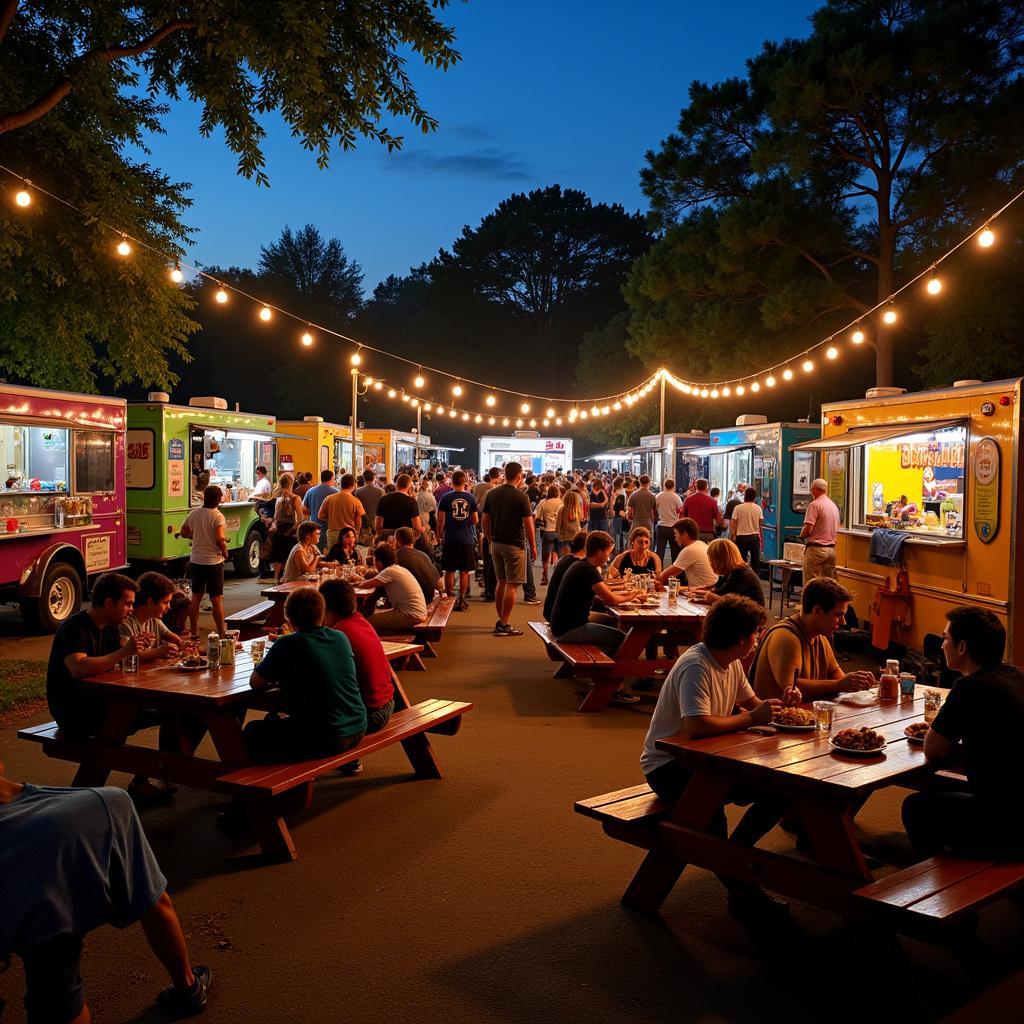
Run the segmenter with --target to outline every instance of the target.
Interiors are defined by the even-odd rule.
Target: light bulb
[[[169,276],[171,281],[176,284],[182,281],[184,276],[179,266],[175,265],[176,266],[169,271]]]
[[[894,308],[891,306],[884,311],[882,319],[886,325],[893,325],[897,320],[897,314]]]
[[[503,426],[508,427],[510,423],[509,419],[507,417],[503,419],[502,424]]]
[[[830,346],[826,351],[826,356],[829,360],[833,360],[837,358],[839,353],[837,348],[834,346]]]
[[[765,383],[768,388],[773,388],[776,384],[776,378],[770,374],[766,379]]]
[[[364,386],[368,388],[373,385],[374,379],[367,375],[364,379]]]
[[[358,366],[362,363],[362,358],[358,350],[350,356],[350,364],[353,366]]]
[[[750,390],[754,393],[760,392],[761,385],[758,381],[754,381],[750,386]]]
[[[932,295],[938,295],[942,289],[942,282],[937,276],[933,275],[929,280],[926,286],[927,292]]]
[[[987,248],[992,246],[995,240],[994,232],[987,226],[978,234],[978,243],[980,247]]]
[[[537,423],[536,419],[532,418],[531,418],[529,422],[529,426],[532,428],[536,427]]]
[[[856,329],[851,336],[851,339],[853,343],[858,345],[863,343],[865,339],[865,335],[863,331],[859,329]]]
[[[18,206],[24,208],[32,204],[32,195],[25,189],[20,189],[15,196],[15,201]]]
[[[707,398],[711,392],[706,388],[702,388],[699,395],[703,398]]]
[[[634,404],[634,400],[631,394],[625,397],[625,404],[630,407]]]
[[[494,426],[496,422],[495,417],[492,416],[488,418],[488,424],[492,426]]]
[[[378,391],[383,390],[384,384],[380,381],[376,381],[374,385],[374,390]]]
[[[804,372],[808,373],[812,372],[814,368],[814,364],[812,360],[806,359],[802,364],[802,368]]]
[[[474,418],[474,422],[478,424],[482,422],[483,418],[481,414],[477,414]]]
[[[462,419],[463,421],[467,421],[470,419],[470,415],[467,411],[462,414]]]
[[[450,411],[450,417],[454,419],[457,415],[457,411],[453,407]]]
[[[600,415],[600,409],[595,405],[590,408],[590,415],[595,416],[595,417]]]
[[[409,402],[411,397],[407,394],[403,392],[401,396],[402,401],[405,402]]]
[[[423,409],[424,411],[429,413],[431,411],[432,407],[431,403],[427,402],[423,404]]]
[[[620,401],[616,401],[612,407],[615,411],[620,411],[622,407],[622,403]]]
[[[490,407],[495,406],[497,399],[493,394],[488,394],[485,400],[485,404]]]
[[[125,236],[122,236],[122,240],[118,244],[116,248],[119,255],[126,257],[130,255],[132,251],[132,247]]]
[[[556,413],[555,409],[550,407],[546,411],[545,416],[549,419],[555,418]]]
[[[418,399],[416,398],[412,398],[410,403],[413,408],[417,408],[418,407],[420,403]]]
[[[529,403],[524,401],[520,406],[520,411],[524,414],[529,413],[530,407]]]
[[[783,372],[783,379],[788,381],[793,378],[793,370],[787,367]]]
[[[424,377],[420,374],[416,374],[418,375],[414,379],[414,387],[418,388],[418,389],[423,387],[425,383]]]
[[[301,336],[301,342],[304,346],[308,347],[313,345],[314,340],[313,336],[307,329]],[[380,386],[378,382],[378,387]]]
[[[518,418],[516,421],[516,426],[521,428],[524,424],[524,422],[522,418]]]
[[[388,397],[394,399],[397,395],[397,391],[392,388],[388,390]]]
[[[215,294],[215,299],[218,304],[226,304],[229,297],[227,291],[223,287],[219,287],[217,292]]]
[[[542,424],[544,427],[548,427],[550,424],[550,419],[546,417],[546,418],[543,419]]]
[[[602,415],[608,415],[610,412],[610,406],[606,405],[602,407],[601,412]]]
[[[266,323],[272,319],[272,310],[267,306],[263,306],[259,312],[259,318]]]
[[[746,388],[742,385],[738,385],[736,388],[736,396],[744,396]]]
[[[713,388],[710,392],[710,396],[715,399],[719,398],[720,393],[717,388]]]
[[[731,394],[731,387],[725,386],[722,390],[723,397],[729,397]]]
[[[579,414],[579,418],[584,419],[588,418],[588,414],[587,410],[580,410]]]
[[[461,385],[457,383],[452,388],[452,392],[455,397],[459,397],[463,394],[463,390]]]
[[[557,426],[561,426],[562,424],[562,418],[560,417],[556,417],[555,422]]]

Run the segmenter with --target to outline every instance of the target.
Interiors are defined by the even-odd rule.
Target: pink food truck
[[[0,384],[0,601],[19,604],[26,625],[51,632],[79,609],[90,580],[104,571],[126,567],[126,508],[125,473],[126,405],[125,400]]]

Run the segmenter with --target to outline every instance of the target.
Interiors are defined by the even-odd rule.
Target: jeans
[[[747,535],[736,535],[735,542],[741,554],[745,559],[749,556],[750,565],[755,574],[759,574],[760,558],[760,552],[761,546],[759,534],[749,534]]]
[[[599,648],[607,654],[612,656],[619,649],[625,637],[625,632],[615,627],[592,622],[588,622],[565,633],[556,637],[557,642],[591,644]]]
[[[339,754],[358,745],[364,735],[363,731],[349,736],[324,739],[311,737],[305,727],[292,717],[268,718],[248,722],[243,732],[243,739],[252,760],[257,763],[277,763],[299,761]]]
[[[483,540],[483,584],[484,592],[483,596],[486,600],[493,601],[495,597],[495,592],[497,580],[496,573],[491,555],[489,542],[485,537]]]
[[[393,714],[395,707],[395,700],[393,696],[390,701],[382,707],[375,709],[367,709],[367,721],[366,736],[377,732],[387,724]]]
[[[524,600],[535,600],[537,596],[537,592],[534,577],[534,570],[533,563],[528,545],[524,545],[526,568],[526,579],[523,585]]]
[[[656,528],[653,549],[663,566],[667,565],[664,556],[665,549],[667,544],[671,552],[672,563],[679,554],[680,548],[675,539],[675,533],[673,528],[658,524]]]

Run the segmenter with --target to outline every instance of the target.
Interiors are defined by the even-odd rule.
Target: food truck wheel
[[[236,577],[251,578],[258,574],[261,559],[260,554],[263,542],[263,535],[257,528],[251,528],[246,535],[244,544],[236,551],[233,557],[233,564]]]
[[[27,625],[52,634],[64,621],[80,609],[83,590],[82,582],[76,570],[66,563],[57,562],[49,566],[44,577],[38,598],[30,598],[21,602],[22,615]]]

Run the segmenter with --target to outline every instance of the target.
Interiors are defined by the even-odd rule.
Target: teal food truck
[[[171,404],[167,395],[154,392],[146,403],[129,403],[127,417],[127,551],[131,563],[168,566],[188,560],[192,545],[179,534],[190,509],[202,504],[202,491],[209,484],[219,484],[227,496],[220,508],[225,517],[229,558],[237,575],[251,578],[259,571],[260,551],[266,532],[250,497],[257,483],[255,468],[263,464],[273,478],[278,438],[291,436],[278,433],[274,416],[230,411],[222,398],[193,397],[187,406]]]

